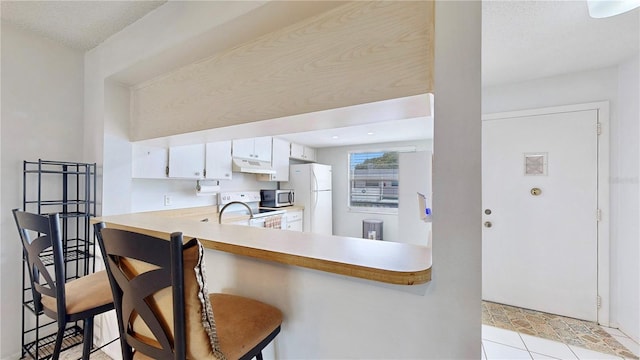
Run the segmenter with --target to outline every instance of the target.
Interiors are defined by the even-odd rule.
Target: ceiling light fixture
[[[332,139],[337,139],[340,137],[336,136],[332,136]]]
[[[367,135],[372,135],[375,133],[372,132],[368,132]]]
[[[587,2],[589,14],[592,18],[604,18],[613,16],[621,14],[632,10],[636,8],[640,7],[640,0],[588,0]]]

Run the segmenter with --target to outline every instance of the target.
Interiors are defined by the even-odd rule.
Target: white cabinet
[[[270,162],[272,155],[271,151],[272,143],[272,137],[260,137],[254,139],[254,148],[255,158],[259,160],[264,161]]]
[[[292,211],[288,211],[285,213],[286,223],[286,230],[297,231],[303,232],[303,210],[296,210]]]
[[[272,137],[258,137],[260,138],[243,139],[233,140],[233,157],[235,157],[253,160],[257,160],[271,162],[271,147]]]
[[[194,145],[188,145],[169,147],[169,169],[168,176],[171,178],[204,179],[205,157],[205,144],[196,144]]]
[[[272,168],[277,173],[273,174],[260,174],[256,176],[259,181],[289,181],[289,142],[278,138],[273,138],[272,145]]]
[[[295,159],[313,162],[317,161],[316,160],[316,149],[299,144],[291,143],[290,153],[290,157]]]
[[[232,164],[231,141],[219,141],[221,142],[206,143],[206,157],[205,161],[206,179],[223,180],[232,180]]]
[[[168,155],[167,148],[144,145],[134,143],[132,146],[132,178],[145,178],[158,179],[167,177]]]

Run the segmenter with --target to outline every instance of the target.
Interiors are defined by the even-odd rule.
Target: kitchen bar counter
[[[409,244],[325,235],[224,224],[218,225],[216,207],[208,207],[116,215],[93,219],[94,222],[103,221],[110,227],[122,228],[168,239],[170,233],[180,231],[187,238],[198,237],[206,248],[249,257],[349,276],[393,284],[406,285],[422,284],[431,280],[431,248]],[[201,222],[205,218],[209,218],[209,222]]]

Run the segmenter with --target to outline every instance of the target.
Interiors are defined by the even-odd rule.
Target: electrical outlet
[[[171,197],[168,195],[164,195],[164,206],[170,206],[171,204]]]

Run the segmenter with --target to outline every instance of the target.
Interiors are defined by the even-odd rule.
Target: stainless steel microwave
[[[260,190],[261,197],[260,206],[263,207],[279,207],[290,206],[294,205],[295,197],[294,190]]]

